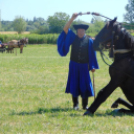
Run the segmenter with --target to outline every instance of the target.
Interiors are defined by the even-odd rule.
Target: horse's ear
[[[116,16],[112,21],[112,23],[116,22],[117,18]]]
[[[117,18],[116,16],[113,21],[116,22]]]
[[[116,16],[110,23],[110,25],[112,25],[116,22],[117,18]]]

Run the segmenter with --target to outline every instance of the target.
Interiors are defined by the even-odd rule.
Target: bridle
[[[18,46],[21,47],[19,46],[24,45],[26,47],[25,43],[27,42],[26,39],[22,39],[18,41]]]
[[[110,44],[111,50],[110,55],[111,53],[110,57],[111,55],[111,58],[113,58],[115,53],[127,53],[133,51],[133,49],[120,49],[114,50],[114,41],[115,33],[116,33],[113,29],[112,33],[111,46]],[[103,49],[99,47],[100,54],[102,59],[105,64],[112,68],[117,69],[115,70],[119,71],[121,70],[116,67],[116,66],[108,64],[105,60],[106,59],[104,58],[110,59],[103,53]],[[122,73],[131,78],[134,79],[134,77],[133,77],[127,73],[123,71],[121,71]],[[133,47],[134,49],[134,44]],[[105,55],[105,58],[104,57]]]

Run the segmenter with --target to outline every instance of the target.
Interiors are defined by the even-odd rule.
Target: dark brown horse
[[[8,48],[7,47],[7,52],[13,53],[14,52],[14,48],[20,48],[20,53],[24,52],[23,51],[23,47],[27,45],[24,45],[28,43],[28,39],[26,38],[24,38],[18,41],[16,40],[9,41],[7,44]]]
[[[114,60],[113,64],[109,67],[109,72],[111,79],[109,83],[104,88],[100,90],[95,100],[84,114],[84,115],[88,115],[91,113],[93,114],[99,107],[113,92],[119,86],[126,97],[128,101],[128,102],[119,97],[112,105],[111,107],[113,108],[117,108],[119,104],[121,104],[127,107],[129,109],[118,109],[119,112],[128,113],[134,113],[134,40],[132,36],[123,28],[122,28],[121,24],[117,23],[116,21],[117,17],[113,20],[108,22],[104,27],[99,33],[96,37],[93,44],[94,49],[97,50],[101,43],[102,45],[109,43],[107,42],[112,42],[110,48],[111,46],[111,54],[115,55],[114,56]]]

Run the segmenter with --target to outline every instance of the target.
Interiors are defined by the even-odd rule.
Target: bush
[[[24,34],[0,34],[0,40],[5,43],[6,43],[12,40],[19,40],[23,38],[28,38],[29,40],[29,44],[56,44],[57,43],[57,39],[59,35],[57,34],[45,34],[41,35],[37,34],[26,34],[28,35]]]

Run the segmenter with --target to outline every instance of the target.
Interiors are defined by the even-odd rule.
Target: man
[[[99,68],[98,65],[95,52],[94,51],[92,46],[93,42],[93,40],[85,35],[85,31],[87,30],[89,26],[84,24],[74,25],[73,26],[77,32],[77,35],[74,34],[69,28],[74,19],[76,19],[78,15],[77,13],[74,13],[71,18],[65,26],[62,33],[60,35],[57,42],[58,51],[61,56],[66,56],[69,51],[70,44],[72,46],[70,58],[69,70],[67,86],[66,87],[66,93],[72,93],[73,107],[75,110],[79,109],[78,103],[78,96],[81,95],[82,99],[82,105],[83,109],[87,109],[88,101],[88,97],[90,96],[94,96],[94,93],[90,77],[89,72],[90,69],[93,73],[94,72],[96,71],[94,70]]]

